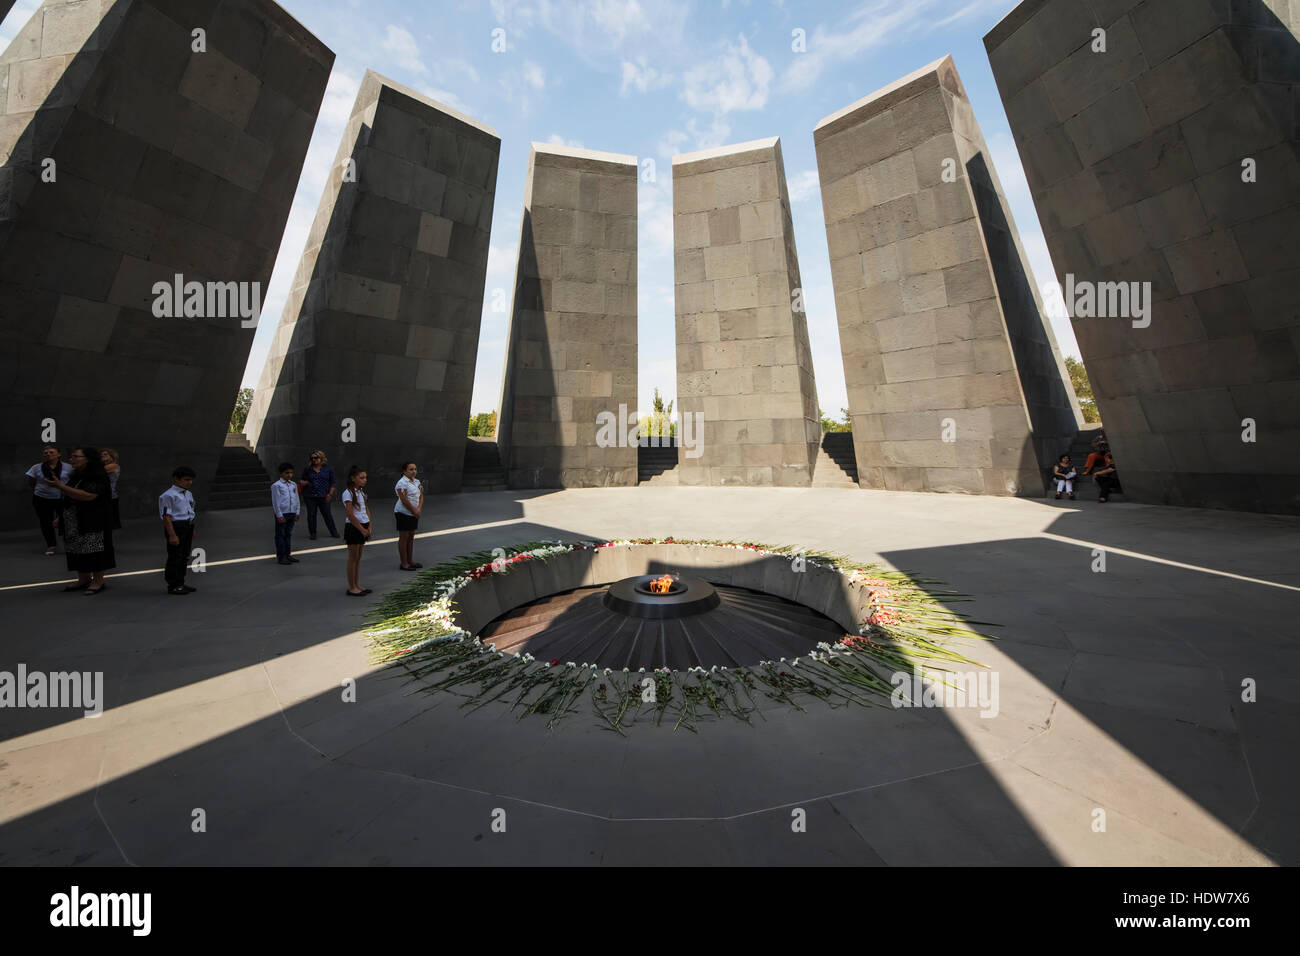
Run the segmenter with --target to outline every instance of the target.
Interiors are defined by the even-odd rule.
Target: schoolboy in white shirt
[[[194,499],[190,490],[195,476],[194,470],[186,466],[179,466],[172,472],[173,484],[159,496],[159,512],[167,542],[167,559],[164,572],[168,595],[188,595],[198,589],[185,584],[185,577],[193,542],[196,511]]]
[[[278,469],[281,478],[271,485],[272,504],[276,522],[275,529],[275,540],[278,563],[282,565],[289,565],[300,560],[291,556],[291,537],[293,528],[299,513],[298,487],[294,479],[294,468],[290,462],[282,462]]]

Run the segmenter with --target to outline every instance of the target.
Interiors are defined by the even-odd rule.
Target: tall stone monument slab
[[[361,84],[250,411],[247,431],[264,463],[292,460],[301,469],[310,450],[321,447],[337,468],[358,464],[369,471],[372,494],[390,497],[403,460],[415,460],[427,491],[459,491],[478,344],[500,142],[494,130],[368,70]]]
[[[814,378],[790,208],[779,139],[772,138],[676,156],[673,160],[676,336],[678,381],[677,404],[687,426],[702,415],[698,455],[683,443],[677,470],[681,484],[712,485],[810,486],[821,436]]]
[[[1080,423],[1078,408],[987,149],[951,57],[942,59],[822,120],[814,134],[853,435],[861,487],[1000,495],[1041,495],[1050,465],[1072,443]]]
[[[1075,333],[1127,496],[1136,501],[1300,514],[1300,166],[1296,103],[1300,103],[1300,6],[1281,0],[1150,0],[1143,2],[1033,0],[1019,4],[984,40],[1073,323]]]
[[[637,407],[637,163],[634,157],[533,142],[527,177],[516,280],[497,435],[510,488],[577,487],[636,485],[638,477],[634,419]]]
[[[178,463],[195,467],[200,500],[217,463],[255,327],[333,60],[333,53],[271,0],[115,0],[46,0],[0,56],[0,389],[8,406],[0,425],[0,523],[9,528],[31,521],[23,470],[39,459],[41,440],[51,429],[60,447],[83,443],[117,447],[125,478],[118,487],[124,514],[156,514],[156,499]]]

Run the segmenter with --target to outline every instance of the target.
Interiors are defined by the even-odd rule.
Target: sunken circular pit
[[[864,705],[892,695],[889,674],[916,649],[927,668],[944,669],[944,661],[975,662],[943,646],[951,638],[982,637],[967,627],[965,618],[904,573],[794,549],[751,544],[642,539],[610,542],[543,542],[467,556],[433,568],[385,600],[368,631],[378,661],[403,663],[412,679],[429,688],[464,696],[471,711],[498,700],[522,716],[546,715],[548,729],[586,705],[602,724],[621,734],[644,713],[655,722],[693,729],[704,713],[748,720],[764,699],[802,708],[797,697]]]
[[[741,667],[782,658],[796,658],[816,648],[819,643],[835,643],[844,636],[844,628],[818,611],[773,595],[743,588],[711,584],[703,579],[683,576],[684,585],[677,594],[638,593],[636,583],[649,576],[643,575],[604,585],[576,589],[535,599],[500,616],[479,631],[479,639],[506,653],[530,654],[540,660],[591,662],[600,668],[639,670]]]

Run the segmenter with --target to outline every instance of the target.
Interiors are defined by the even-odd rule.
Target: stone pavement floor
[[[622,738],[579,713],[548,732],[544,718],[518,721],[502,705],[463,710],[458,697],[422,693],[369,662],[359,630],[367,606],[404,581],[383,502],[361,567],[368,600],[346,598],[341,543],[294,532],[301,564],[276,564],[269,508],[201,514],[197,541],[209,564],[188,598],[163,593],[161,532],[147,519],[130,520],[118,540],[118,570],[101,596],[62,592],[64,558],[45,558],[37,530],[0,534],[0,671],[102,671],[105,711],[96,719],[68,709],[0,709],[0,864],[871,864],[1262,865],[1299,863],[1300,646],[1296,645],[1300,590],[1296,518],[1135,505],[844,490],[646,487],[453,495],[428,500],[415,555],[426,567],[460,554],[533,540],[668,536],[804,545],[917,572],[974,598],[965,608],[998,638],[969,651],[999,676],[998,715],[969,710],[766,705],[755,722],[703,721],[697,734],[639,722]],[[356,702],[343,701],[344,679],[356,679]],[[1243,680],[1255,681],[1256,700],[1243,702]],[[191,827],[201,808],[207,832]],[[1104,550],[1105,572],[1091,570]]]

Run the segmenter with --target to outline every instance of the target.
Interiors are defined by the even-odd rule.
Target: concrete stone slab
[[[847,383],[894,387],[887,405],[850,388],[850,405],[861,484],[867,486],[964,493],[1042,495],[1047,471],[1077,432],[1081,417],[1000,184],[951,57],[924,68],[824,119],[814,131]],[[882,122],[890,129],[909,129],[890,155],[853,161],[846,146]],[[907,202],[907,228],[854,236],[836,231],[843,218],[893,218],[897,203]],[[870,437],[901,413],[908,416],[908,441],[877,443]],[[989,388],[983,381],[985,372],[1006,373],[1005,383]],[[948,396],[936,402],[935,385]],[[839,188],[849,182],[861,183],[855,190]]]
[[[201,501],[212,477],[258,317],[253,308],[265,294],[334,54],[271,0],[231,0],[217,13],[212,4],[46,0],[0,56],[0,145],[8,186],[0,192],[0,338],[7,353],[36,342],[43,350],[23,357],[43,372],[28,379],[6,377],[6,392],[27,411],[0,438],[0,528],[28,524],[31,504],[22,474],[39,456],[41,420],[55,421],[57,442],[79,441],[118,449],[126,478],[117,491],[123,515],[156,514],[156,501],[178,463],[198,471],[194,492]],[[188,316],[161,309],[159,288],[173,288],[178,273],[184,282],[234,284],[239,300],[207,298]],[[200,26],[209,31],[207,52],[192,51],[189,31]],[[46,159],[54,160],[55,180],[43,181]],[[222,17],[239,19],[241,31],[225,30]]]
[[[469,416],[489,242],[487,225],[495,194],[499,137],[483,124],[369,71],[358,93],[288,304],[257,390],[245,430],[268,468],[285,459],[304,469],[308,452],[323,447],[341,479],[353,462],[367,469],[371,496],[391,499],[402,461],[415,460],[426,492],[459,490],[464,459],[464,423]],[[355,441],[342,438],[344,418],[355,423]],[[317,285],[329,290],[325,302],[311,296]],[[359,395],[340,385],[362,385]]]
[[[1300,472],[1295,429],[1286,424],[1253,443],[1241,440],[1244,418],[1225,394],[1229,389],[1294,384],[1300,376],[1300,358],[1295,350],[1300,318],[1289,293],[1272,294],[1293,287],[1291,249],[1300,201],[1300,163],[1295,152],[1295,102],[1300,20],[1293,4],[1215,2],[1112,4],[1098,20],[1107,29],[1108,51],[1102,56],[1085,43],[1068,54],[1043,54],[1030,63],[1020,53],[1051,35],[1082,37],[1092,30],[1069,5],[1026,0],[984,39],[1059,278],[1081,288],[1121,282],[1150,287],[1149,312],[1096,317],[1075,309],[1071,318],[1127,495],[1142,502],[1300,513],[1300,496],[1286,487]],[[1208,405],[1196,397],[1209,384],[1225,387]],[[1050,103],[1024,95],[1041,83],[1048,88]],[[1247,162],[1270,171],[1266,179],[1243,169]],[[1263,476],[1287,475],[1280,486]],[[1182,407],[1198,414],[1165,414]],[[1241,296],[1252,285],[1262,294]],[[1261,456],[1259,440],[1273,449]]]
[[[627,417],[636,413],[636,157],[534,143],[530,156],[497,439],[510,488],[617,486],[636,484],[636,447],[627,443]]]
[[[797,256],[779,140],[772,138],[674,156],[674,231],[677,254],[676,319],[678,354],[678,408],[683,416],[704,416],[698,454],[679,455],[678,476],[683,485],[746,484],[809,487],[821,436]],[[693,352],[689,346],[700,342],[720,344]],[[703,261],[703,276],[699,275],[692,256]],[[787,441],[777,439],[774,431],[787,433]]]

